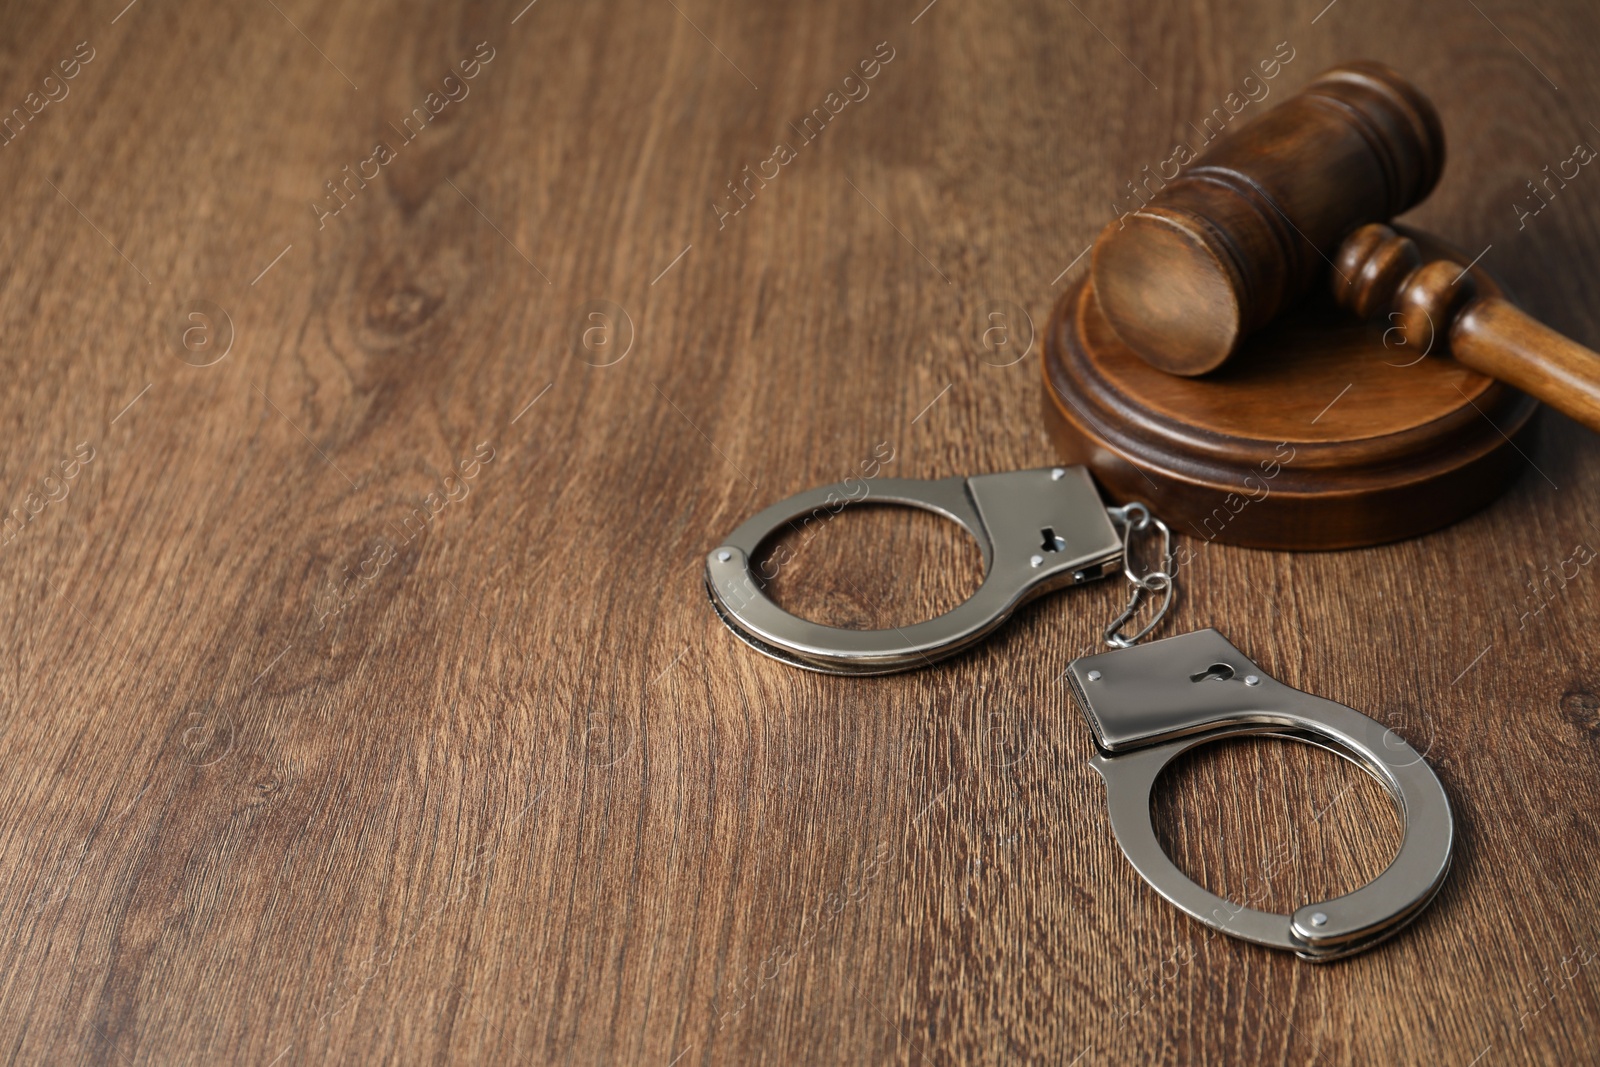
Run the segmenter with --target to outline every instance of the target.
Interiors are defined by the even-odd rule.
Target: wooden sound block
[[[1219,370],[1195,379],[1159,372],[1134,354],[1108,326],[1087,276],[1063,296],[1052,313],[1044,345],[1045,418],[1064,461],[1088,465],[1114,502],[1142,500],[1181,534],[1233,544],[1280,549],[1335,549],[1375,544],[1429,532],[1467,515],[1496,499],[1528,466],[1518,448],[1538,405],[1519,391],[1455,362],[1393,343],[1397,336],[1340,311],[1322,289],[1251,337],[1240,352]],[[1434,237],[1406,229],[1424,251],[1466,265],[1467,258]],[[1472,268],[1481,292],[1500,296],[1500,288],[1486,272]]]

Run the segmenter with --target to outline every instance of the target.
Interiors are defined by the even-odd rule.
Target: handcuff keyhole
[[[1234,671],[1230,665],[1223,663],[1217,663],[1210,666],[1203,671],[1191,676],[1191,682],[1197,683],[1209,679],[1226,681],[1233,677]]]
[[[1052,527],[1046,527],[1041,530],[1042,540],[1042,550],[1048,552],[1057,552],[1065,549],[1065,540],[1057,535]]]

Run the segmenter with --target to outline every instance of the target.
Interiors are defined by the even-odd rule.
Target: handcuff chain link
[[[1118,507],[1107,508],[1108,515],[1122,530],[1123,573],[1131,587],[1131,595],[1123,611],[1103,631],[1104,640],[1110,647],[1120,649],[1130,647],[1146,636],[1160,623],[1171,607],[1175,584],[1172,572],[1174,568],[1171,531],[1164,522],[1152,515],[1143,503],[1134,502]],[[1135,572],[1131,550],[1132,534],[1147,531],[1153,525],[1161,535],[1161,567],[1141,575]],[[1120,631],[1134,616],[1146,594],[1161,594],[1161,603],[1149,621],[1132,635],[1124,635]]]

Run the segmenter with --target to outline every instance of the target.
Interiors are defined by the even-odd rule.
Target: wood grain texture
[[[1595,438],[1553,417],[1522,481],[1495,507],[1430,537],[1360,552],[1299,556],[1205,546],[1185,571],[1176,628],[1214,624],[1280,679],[1378,716],[1427,753],[1456,803],[1462,849],[1444,894],[1414,928],[1372,954],[1322,968],[1208,935],[1140,883],[1111,840],[1086,730],[1059,677],[1121,603],[1110,582],[1038,602],[978,651],[930,671],[865,681],[804,674],[756,656],[720,628],[699,587],[702,552],[761,504],[850,474],[885,441],[894,476],[931,477],[1050,464],[1039,414],[1038,348],[1011,362],[1083,261],[1122,187],[1287,39],[1283,92],[1342,58],[1369,56],[1402,70],[1439,104],[1452,162],[1413,222],[1475,252],[1540,320],[1591,347],[1599,340],[1600,179],[1584,174],[1521,229],[1513,203],[1600,115],[1594,5],[1202,2],[1152,11],[1113,3],[731,5],[714,1],[327,4],[7,4],[0,44],[0,107],[30,116],[1,150],[4,509],[29,514],[0,549],[4,668],[0,702],[0,1058],[15,1063],[864,1063],[1580,1062],[1594,1059],[1600,1020],[1600,701]],[[1213,889],[1282,906],[1365,877],[1396,845],[1384,797],[1335,760],[1292,746],[1227,745],[1177,769],[1156,810],[1179,863]],[[891,612],[929,610],[966,580],[953,533],[867,514],[809,545],[805,572],[834,591],[789,600],[869,620],[884,573],[849,530],[927,555]],[[375,177],[311,208],[382,142],[391,148]],[[866,98],[829,110],[886,41]],[[86,40],[93,54],[67,83],[42,80]],[[815,107],[831,116],[814,141],[794,130]],[[480,41],[494,56],[461,78]]]
[[[1325,292],[1314,293],[1243,342],[1240,352],[1211,374],[1190,378],[1158,371],[1124,343],[1109,323],[1087,278],[1067,290],[1053,310],[1043,348],[1046,424],[1063,459],[1087,465],[1113,498],[1143,500],[1196,542],[1291,550],[1343,549],[1387,542],[1437,530],[1493,502],[1528,471],[1523,437],[1540,410],[1527,396],[1455,360],[1425,356],[1428,338],[1348,314]],[[1429,252],[1461,274],[1470,257],[1417,232]],[[1465,274],[1486,294],[1499,295],[1499,286],[1480,266]],[[1192,549],[1178,550],[1180,567]]]
[[[1358,230],[1341,244],[1335,261],[1351,279],[1349,286],[1334,278],[1330,287],[1339,305],[1371,318],[1382,318],[1401,327],[1405,343],[1425,350],[1436,349],[1462,364],[1507,383],[1540,400],[1592,430],[1600,431],[1600,356],[1536,321],[1494,293],[1482,291],[1477,278],[1458,263],[1428,258],[1411,239],[1382,224],[1370,224]]]
[[[1419,203],[1434,188],[1445,160],[1444,137],[1435,108],[1422,92],[1389,67],[1361,60],[1327,70],[1286,100],[1271,105],[1272,83],[1297,53],[1286,41],[1195,127],[1196,136],[1152,169],[1144,168],[1130,189],[1132,203],[1097,239],[1092,255],[1092,282],[1107,320],[1122,340],[1152,365],[1173,374],[1196,375],[1217,369],[1233,356],[1244,338],[1299,301],[1322,275],[1337,244],[1358,226],[1395,217]]]

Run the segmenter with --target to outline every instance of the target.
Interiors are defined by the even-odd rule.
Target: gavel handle
[[[1449,332],[1450,352],[1457,361],[1531,395],[1600,433],[1600,355],[1542,324],[1503,299],[1490,297],[1475,300],[1461,310]]]
[[[1499,297],[1479,296],[1472,276],[1458,264],[1444,259],[1425,262],[1416,244],[1384,224],[1370,224],[1357,230],[1342,243],[1335,258],[1334,297],[1339,305],[1366,318],[1387,314],[1404,336],[1404,344],[1434,355],[1450,354],[1460,363],[1514,386],[1600,433],[1600,355],[1547,327]]]

